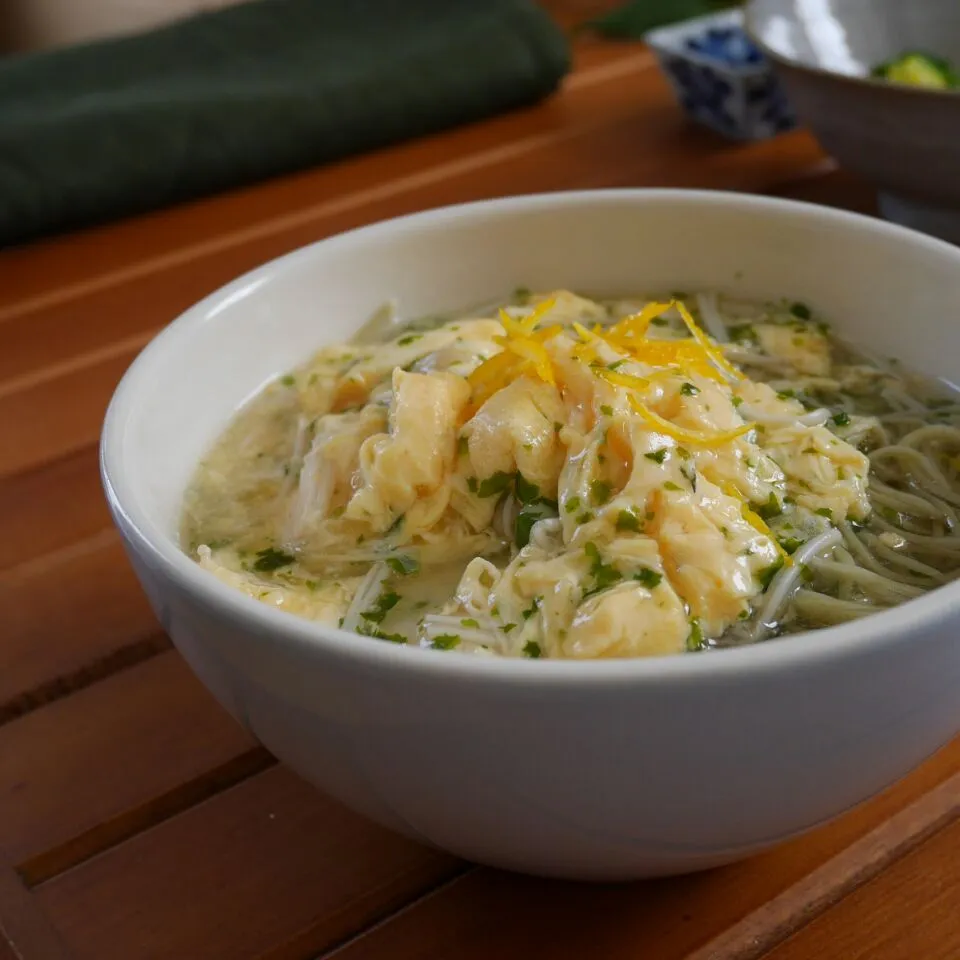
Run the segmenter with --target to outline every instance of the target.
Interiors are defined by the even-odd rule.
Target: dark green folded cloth
[[[258,0],[181,21],[146,34],[0,60],[0,245],[144,211],[399,141],[533,102],[555,89],[570,64],[566,37],[532,0]]]

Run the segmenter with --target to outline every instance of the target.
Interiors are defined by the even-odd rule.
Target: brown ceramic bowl
[[[941,91],[892,84],[869,76],[874,66],[909,51],[924,50],[960,66],[960,0],[752,0],[746,7],[746,30],[774,64],[801,119],[811,128],[825,149],[844,166],[878,185],[881,212],[888,218],[960,244],[960,90]]]

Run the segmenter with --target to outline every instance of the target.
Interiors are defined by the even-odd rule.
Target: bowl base
[[[944,206],[934,206],[897,194],[880,192],[878,199],[879,210],[885,219],[953,243],[960,246],[960,209]]]

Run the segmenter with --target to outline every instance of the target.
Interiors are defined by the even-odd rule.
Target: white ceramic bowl
[[[824,208],[740,195],[655,190],[559,194],[466,205],[384,223],[312,245],[248,274],[186,312],[150,344],[125,375],[108,410],[102,442],[102,467],[109,503],[139,577],[162,623],[195,671],[226,708],[285,763],[332,795],[387,827],[476,861],[532,873],[577,878],[629,878],[698,869],[746,856],[835,816],[901,777],[960,730],[960,583],[864,621],[737,650],[630,661],[563,662],[484,659],[396,645],[320,627],[234,593],[179,552],[176,530],[182,492],[198,458],[245,399],[323,343],[344,338],[390,295],[413,315],[455,308],[525,285],[540,289],[562,285],[595,294],[705,286],[758,297],[804,298],[834,318],[842,334],[937,376],[958,378],[960,363],[960,249],[889,224]]]

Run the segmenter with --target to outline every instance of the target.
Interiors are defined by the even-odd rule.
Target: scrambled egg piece
[[[227,550],[212,551],[209,546],[201,545],[198,549],[199,564],[229,586],[264,603],[330,626],[335,626],[346,610],[361,578],[357,577],[319,583],[310,582],[310,586],[304,589],[305,581],[289,577],[287,584],[266,579],[242,570],[241,562],[233,551]]]
[[[476,466],[475,475],[484,478],[496,473],[519,471],[522,476],[551,495],[555,495],[558,477],[565,458],[565,452],[557,435],[556,425],[564,422],[565,412],[559,393],[555,387],[540,380],[524,376],[514,381],[493,395],[466,425],[462,433],[467,442],[469,464]]]
[[[800,324],[758,324],[753,326],[761,347],[768,355],[782,359],[800,373],[813,376],[826,376],[831,368],[830,347],[827,338],[816,330]]]
[[[359,488],[345,508],[344,517],[367,523],[374,533],[384,533],[398,517],[412,512],[407,521],[414,526],[428,528],[441,517],[449,500],[449,490],[444,482],[456,457],[456,430],[459,414],[469,397],[469,389],[464,379],[448,373],[414,374],[395,369],[392,376],[393,396],[390,412],[390,433],[373,435],[364,441],[359,450]]]

